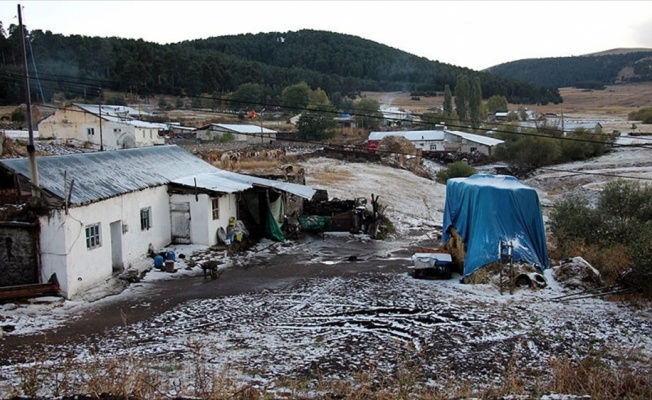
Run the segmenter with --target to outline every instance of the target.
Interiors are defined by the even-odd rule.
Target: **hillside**
[[[256,85],[239,104],[266,106],[279,106],[283,88],[305,81],[312,89],[321,88],[331,97],[355,97],[362,91],[443,91],[447,83],[453,91],[457,75],[480,76],[483,96],[502,95],[515,102],[532,103],[558,103],[562,101],[557,90],[425,59],[388,46],[353,36],[323,31],[302,30],[297,32],[252,34],[220,37],[163,45],[132,39],[68,36],[33,29],[30,33],[30,68],[34,68],[32,88],[33,99],[49,102],[55,98],[95,100],[107,90],[132,93],[151,100],[163,95],[212,98],[233,107],[232,94],[246,84]],[[21,85],[23,75],[20,40],[12,30],[7,38],[0,34],[0,72],[5,78],[0,83],[0,104],[20,104],[24,97]]]
[[[583,56],[528,59],[509,62],[488,68],[487,72],[506,78],[514,79],[538,85],[557,88],[566,87],[577,87],[591,89],[599,89],[609,84],[652,81],[652,49],[613,49],[607,51]]]

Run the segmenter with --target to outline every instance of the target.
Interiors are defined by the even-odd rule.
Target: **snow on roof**
[[[75,106],[82,109],[87,112],[97,115],[102,114],[102,116],[123,117],[121,118],[129,117],[133,118],[134,116],[151,115],[149,113],[129,107],[125,106],[117,105],[108,105],[86,104],[74,103],[74,107]]]
[[[381,140],[387,136],[400,136],[404,137],[409,140],[414,141],[422,140],[433,141],[444,141],[444,131],[440,130],[424,130],[422,131],[403,131],[381,132],[371,132],[369,135],[368,140],[377,141]]]
[[[234,173],[226,173],[177,146],[172,145],[66,155],[39,157],[37,163],[39,174],[39,184],[45,190],[62,199],[66,198],[64,188],[69,187],[74,183],[70,203],[76,205],[91,203],[127,193],[167,184],[173,182],[194,187],[194,177],[199,177],[203,187],[212,190],[231,193],[247,189],[254,184],[275,188],[305,197],[314,194],[313,189],[267,179],[248,177]],[[25,177],[31,177],[27,158],[0,160],[0,164]],[[216,174],[212,178],[206,174]],[[64,173],[67,179],[64,184]]]
[[[195,176],[188,176],[173,180],[172,183],[191,187],[195,186],[213,191],[229,193],[240,192],[252,188],[253,186],[272,187],[301,197],[307,199],[311,199],[316,192],[313,188],[303,185],[261,178],[248,175],[235,173],[223,170],[216,170],[216,171]]]
[[[273,134],[277,133],[276,131],[262,127],[258,125],[236,124],[221,124],[213,123],[209,125],[218,127],[232,131],[236,133],[243,134],[253,134],[260,133]],[[208,126],[200,128],[202,130],[207,128]]]
[[[40,187],[60,198],[65,199],[64,187],[69,187],[74,179],[74,184],[71,196],[71,204],[79,205],[109,198],[122,194],[166,184],[171,180],[190,175],[215,171],[215,167],[177,146],[156,146],[148,147],[56,156],[37,157]],[[1,164],[26,177],[31,177],[27,158],[16,159],[0,160]],[[65,173],[67,182],[63,183]]]
[[[111,116],[106,116],[102,115],[102,119],[112,122],[126,124],[124,125],[129,125],[141,128],[162,129],[167,129],[168,125],[166,124],[149,122],[132,119],[124,119],[119,117]]]
[[[534,189],[524,184],[515,177],[507,175],[479,174],[475,174],[465,178],[454,178],[448,179],[454,182],[460,182],[467,185],[488,186],[502,189],[515,190],[519,189],[534,190]]]
[[[464,132],[456,131],[452,131],[446,130],[446,133],[463,138],[463,139],[488,146],[495,146],[504,142],[503,140],[488,137]]]
[[[29,138],[29,131],[25,130],[2,130],[0,132],[4,133],[5,136],[9,138],[15,139],[24,138]],[[39,131],[35,130],[32,131],[34,139],[39,137]]]

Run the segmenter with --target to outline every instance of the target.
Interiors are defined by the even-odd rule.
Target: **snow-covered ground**
[[[418,386],[438,388],[499,386],[511,374],[516,374],[531,388],[548,378],[554,362],[596,356],[607,365],[649,369],[652,355],[652,313],[649,307],[635,307],[594,297],[572,300],[559,297],[575,292],[555,279],[553,268],[545,272],[546,288],[517,288],[512,295],[493,284],[461,285],[457,276],[450,280],[416,280],[409,275],[409,257],[380,261],[391,246],[390,242],[378,252],[378,270],[350,276],[313,277],[260,291],[191,301],[138,323],[109,332],[97,343],[52,346],[49,353],[37,355],[43,369],[61,362],[63,355],[76,362],[97,365],[121,357],[139,360],[162,377],[158,390],[166,396],[190,396],[198,392],[197,368],[206,374],[225,374],[234,381],[280,398],[296,388],[299,381],[306,395],[319,396],[319,385],[331,380],[351,381],[366,373],[380,384],[399,380],[401,371],[419,371]],[[324,157],[303,161],[308,186],[327,190],[330,198],[349,199],[377,195],[397,227],[402,243],[428,240],[442,220],[446,187],[406,171],[368,163],[346,163]],[[114,280],[74,301],[45,300],[45,304],[6,304],[0,307],[0,325],[14,328],[4,335],[25,335],[46,331],[55,336],[57,329],[91,309],[118,297],[128,297],[165,279],[187,279],[189,285],[204,272],[199,267],[190,267],[190,261],[218,260],[222,269],[247,262],[249,255],[258,259],[309,254],[309,263],[334,263],[332,257],[306,242],[288,246],[265,241],[236,260],[223,253],[210,253],[200,246],[178,246],[168,249],[187,257],[177,259],[177,273],[147,272],[142,285],[130,285]],[[575,189],[598,190],[594,182],[608,179],[607,174],[652,179],[652,149],[626,148],[589,162],[568,164],[540,171],[525,183],[537,188],[543,201],[552,202],[560,195]],[[26,370],[35,363],[6,361],[0,364],[0,397],[19,394]],[[345,234],[324,236],[323,241],[337,247],[351,241],[370,241],[363,237]],[[51,395],[56,382],[43,375],[43,395]],[[151,259],[145,258],[132,266],[137,270],[151,269]],[[318,179],[321,171],[341,178],[337,181]],[[387,262],[399,267],[389,271]]]

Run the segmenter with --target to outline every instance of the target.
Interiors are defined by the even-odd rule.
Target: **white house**
[[[423,131],[399,131],[377,132],[370,132],[368,139],[368,150],[374,152],[384,137],[391,136],[399,136],[404,137],[412,142],[416,149],[420,149],[424,152],[440,151],[444,151],[445,135],[444,130],[425,130]]]
[[[434,152],[456,152],[471,153],[477,151],[486,155],[491,155],[492,148],[503,142],[502,140],[474,134],[456,131],[447,130],[444,126],[438,126],[438,130],[407,131],[370,132],[368,139],[368,151],[375,152],[381,140],[387,136],[400,136],[404,137],[412,142],[417,150],[422,150],[423,155]]]
[[[41,157],[37,159],[40,198],[37,216],[37,233],[38,271],[38,283],[47,282],[55,273],[63,296],[70,298],[103,282],[115,271],[121,270],[147,253],[150,246],[161,248],[173,242],[213,245],[218,241],[217,232],[219,228],[227,228],[230,216],[243,221],[250,232],[265,224],[266,218],[260,215],[272,209],[266,199],[311,198],[316,191],[308,186],[248,176],[221,170],[178,147],[166,145],[122,150]],[[27,196],[31,193],[29,161],[25,158],[0,160],[0,169],[3,186],[15,181],[15,190]],[[10,237],[9,229],[20,230],[22,225],[11,226],[2,232]]]
[[[97,147],[109,150],[116,149],[161,145],[165,143],[165,137],[159,133],[168,128],[165,124],[152,123],[135,119],[148,114],[129,107],[110,105],[74,104],[68,107],[57,109],[54,114],[42,120],[38,125],[39,132],[41,137],[50,137],[62,139],[73,139],[91,143]]]
[[[262,127],[261,125],[237,124],[224,124],[212,123],[196,129],[197,131],[197,139],[210,141],[228,134],[232,134],[235,142],[245,142],[251,144],[268,144],[274,142],[276,139],[276,131]]]

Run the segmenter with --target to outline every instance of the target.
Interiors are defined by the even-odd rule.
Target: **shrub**
[[[652,107],[648,107],[646,108],[642,108],[638,110],[630,112],[628,115],[628,120],[640,121],[644,121],[650,119],[648,118],[652,118]]]
[[[615,280],[626,270],[631,270],[639,279],[639,288],[652,288],[652,190],[649,186],[619,179],[608,183],[595,204],[591,203],[587,198],[578,195],[570,196],[556,203],[549,217],[549,227],[556,243],[555,251],[561,258],[579,255],[586,259],[607,278]],[[645,289],[647,295],[652,295],[652,291]]]
[[[462,161],[451,163],[449,166],[438,171],[436,177],[436,181],[440,183],[446,183],[447,180],[453,178],[468,177],[478,172],[474,167],[473,167]]]

